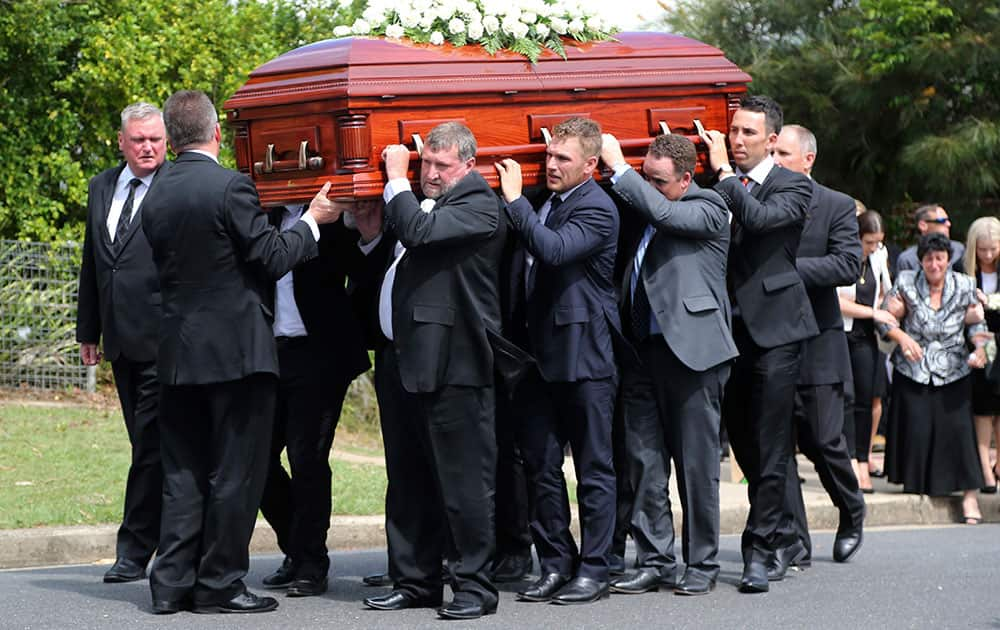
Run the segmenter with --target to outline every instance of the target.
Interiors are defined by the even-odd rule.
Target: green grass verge
[[[61,407],[0,402],[0,529],[21,528],[48,525],[76,525],[114,523],[120,521],[125,479],[130,459],[129,445],[120,412],[116,409],[77,405]],[[333,461],[333,501],[335,514],[379,514],[384,510],[385,470],[383,466],[337,461]],[[378,453],[368,444],[377,443],[377,439],[366,436],[358,440],[363,446],[356,449],[366,453]],[[351,433],[338,431],[337,446],[353,443]]]

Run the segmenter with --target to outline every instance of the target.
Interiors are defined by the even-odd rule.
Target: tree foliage
[[[139,4],[123,0],[0,0],[0,236],[40,239],[75,238],[82,234],[88,178],[116,163],[119,157],[116,134],[122,107],[141,99],[160,104],[176,89],[202,89],[219,105],[243,83],[251,70],[267,60],[303,44],[331,37],[334,25],[351,22],[359,12],[358,2],[343,7],[335,0],[147,0]]]
[[[682,0],[664,19],[670,29],[717,46],[755,78],[750,90],[774,96],[785,108],[786,121],[804,124],[817,134],[820,149],[816,170],[817,178],[866,202],[869,206],[897,213],[898,222],[904,222],[901,212],[922,201],[937,200],[964,217],[996,212],[1000,190],[1000,14],[997,3],[978,0],[800,0],[794,4],[776,0]]]

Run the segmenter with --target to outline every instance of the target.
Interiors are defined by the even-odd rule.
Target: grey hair
[[[477,152],[477,142],[471,130],[462,123],[452,121],[440,124],[432,129],[425,140],[425,146],[436,152],[456,147],[459,160],[464,161],[474,158]]]
[[[154,116],[159,116],[162,121],[163,116],[163,112],[156,106],[144,101],[140,101],[129,105],[123,109],[120,116],[121,120],[121,131],[124,133],[129,122],[133,120],[144,120]]]
[[[811,153],[818,156],[818,149],[815,135],[807,128],[803,126],[795,124],[786,124],[783,129],[792,130],[796,135],[802,154]]]
[[[175,152],[180,151],[190,146],[204,144],[212,140],[218,120],[218,114],[213,103],[204,92],[193,90],[182,90],[170,95],[164,106],[164,120],[168,138]]]

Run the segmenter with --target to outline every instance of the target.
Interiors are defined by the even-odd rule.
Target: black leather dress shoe
[[[392,611],[401,610],[409,608],[430,607],[436,607],[441,605],[441,600],[422,600],[406,592],[398,590],[394,590],[386,595],[366,598],[363,603],[370,608],[378,610]]]
[[[569,605],[592,603],[609,596],[609,582],[604,582],[585,577],[578,576],[561,589],[552,599],[552,604]]]
[[[186,600],[179,601],[175,600],[158,600],[154,599],[152,603],[152,612],[159,615],[174,614],[183,610],[190,610],[191,606],[190,601]]]
[[[556,573],[550,573],[543,576],[526,589],[518,593],[518,598],[523,601],[536,602],[545,602],[550,601],[555,594],[565,585],[570,581],[570,577]]]
[[[628,594],[638,594],[658,590],[661,583],[660,573],[658,569],[652,568],[640,568],[637,572],[616,578],[610,582],[610,591],[615,593]]]
[[[790,566],[797,563],[809,554],[801,541],[797,541],[791,545],[777,549],[767,565],[767,577],[769,581],[779,581],[783,580]]]
[[[144,579],[146,575],[144,567],[126,559],[120,558],[110,567],[103,577],[104,583],[125,583]]]
[[[328,582],[326,578],[317,579],[301,578],[293,581],[289,586],[287,592],[287,597],[302,597],[317,596],[326,592],[328,588]]]
[[[245,591],[224,602],[211,604],[196,604],[193,612],[202,614],[223,613],[261,613],[275,610],[278,606],[277,600],[272,597],[261,597],[249,591]]]
[[[294,576],[293,564],[290,558],[286,556],[281,565],[277,570],[262,579],[262,583],[265,587],[278,589],[287,587],[292,583]]]
[[[763,562],[755,561],[750,561],[745,564],[739,587],[739,591],[745,593],[764,593],[769,591],[769,585],[766,566]]]
[[[497,608],[497,604],[493,602],[492,606],[485,606],[480,603],[455,600],[438,610],[439,616],[445,619],[457,619],[464,620],[475,619],[490,614],[494,614]]]
[[[494,582],[513,582],[522,580],[531,572],[533,565],[530,549],[527,553],[509,554],[503,556],[497,559],[493,565],[491,571],[491,577]]]
[[[833,559],[837,562],[841,563],[848,562],[857,552],[860,548],[863,541],[863,532],[861,527],[839,530],[838,531],[835,538],[833,548]]]
[[[362,579],[363,583],[368,586],[382,587],[387,586],[393,586],[393,579],[386,573],[378,573],[365,576]]]
[[[679,582],[674,587],[674,591],[676,595],[694,596],[705,595],[713,591],[716,585],[716,580],[696,571],[686,571]]]

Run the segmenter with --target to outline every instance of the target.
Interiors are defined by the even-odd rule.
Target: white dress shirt
[[[276,337],[296,337],[307,336],[308,332],[302,319],[295,300],[293,272],[289,271],[277,281],[275,296],[275,317],[273,325],[273,332]],[[274,209],[273,212],[282,212],[280,227],[282,232],[292,229],[300,219],[305,211],[306,205],[290,206],[287,210]]]
[[[407,250],[398,239],[395,245],[392,264],[386,272],[380,289],[378,310],[380,327],[385,337],[391,341],[395,339],[392,326],[392,291],[397,267]],[[404,178],[389,180],[384,190],[383,197],[387,205],[396,195],[402,192],[411,190],[409,181]],[[367,256],[378,244],[381,240],[381,233],[367,243],[359,242],[359,248]],[[436,200],[427,198],[420,203],[421,210],[429,214],[436,204]]]
[[[106,224],[111,241],[114,242],[117,230],[117,225],[129,191],[129,184],[135,176],[126,163],[116,182],[114,192],[110,206]],[[151,173],[138,179],[143,183],[136,187],[134,195],[131,222],[137,221],[142,201],[148,191],[155,173]]]

